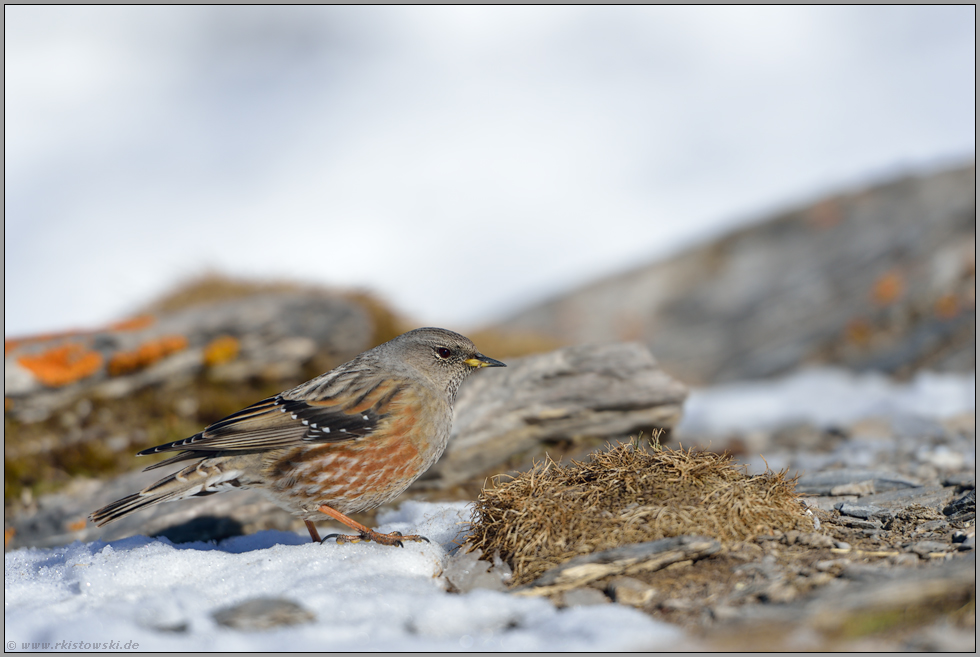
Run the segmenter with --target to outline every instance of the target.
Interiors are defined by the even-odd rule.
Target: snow
[[[471,508],[468,504],[407,502],[397,511],[380,514],[378,530],[426,534],[432,543],[407,543],[404,549],[373,544],[312,544],[307,536],[269,530],[216,543],[171,544],[167,539],[136,536],[113,542],[76,543],[52,549],[24,548],[5,555],[5,644],[21,651],[25,645],[68,642],[77,650],[87,643],[138,644],[138,650],[264,651],[269,650],[337,651],[558,650],[675,650],[684,639],[681,631],[627,607],[614,604],[557,609],[548,601],[478,588],[466,594],[448,593],[441,567],[460,538]],[[314,622],[254,633],[218,626],[213,612],[258,597],[285,598],[315,614]]]
[[[685,404],[684,416],[677,428],[678,435],[706,434],[710,435],[772,429],[796,423],[808,422],[824,428],[845,426],[858,420],[873,417],[896,419],[921,418],[935,420],[976,411],[975,374],[948,374],[921,372],[908,383],[895,382],[883,375],[875,373],[858,374],[835,368],[807,368],[778,379],[754,382],[740,382],[692,390]]]

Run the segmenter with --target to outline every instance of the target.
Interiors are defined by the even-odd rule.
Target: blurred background
[[[626,271],[831,193],[972,162],[975,149],[975,7],[482,7],[5,7],[5,11],[5,337],[98,326],[131,315],[181,282],[214,273],[254,280],[285,280],[372,291],[412,322],[465,330],[490,323],[603,275]]]

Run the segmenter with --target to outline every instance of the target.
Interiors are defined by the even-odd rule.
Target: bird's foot
[[[384,545],[404,547],[403,541],[426,542],[431,542],[426,537],[419,535],[403,535],[397,531],[387,534],[376,532],[371,529],[366,532],[361,532],[357,535],[331,534],[326,536],[322,539],[321,544],[332,538],[338,543],[375,542]]]

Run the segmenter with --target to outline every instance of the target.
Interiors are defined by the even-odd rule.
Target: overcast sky
[[[726,230],[837,190],[966,161],[975,153],[975,9],[971,6],[921,7],[69,7],[6,6],[5,16],[5,335],[94,326],[122,317],[182,280],[208,271],[374,289],[416,321],[463,330],[575,285],[649,261]]]

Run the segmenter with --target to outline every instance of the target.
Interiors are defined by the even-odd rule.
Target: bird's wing
[[[353,440],[371,434],[390,410],[391,404],[406,390],[404,385],[389,379],[379,378],[373,381],[363,381],[355,388],[350,383],[324,391],[308,399],[287,399],[285,393],[263,400],[216,422],[194,436],[141,451],[139,456],[174,451],[186,452],[149,467],[154,468],[177,461],[203,456],[194,452],[249,451],[284,448],[312,443],[326,443]]]

